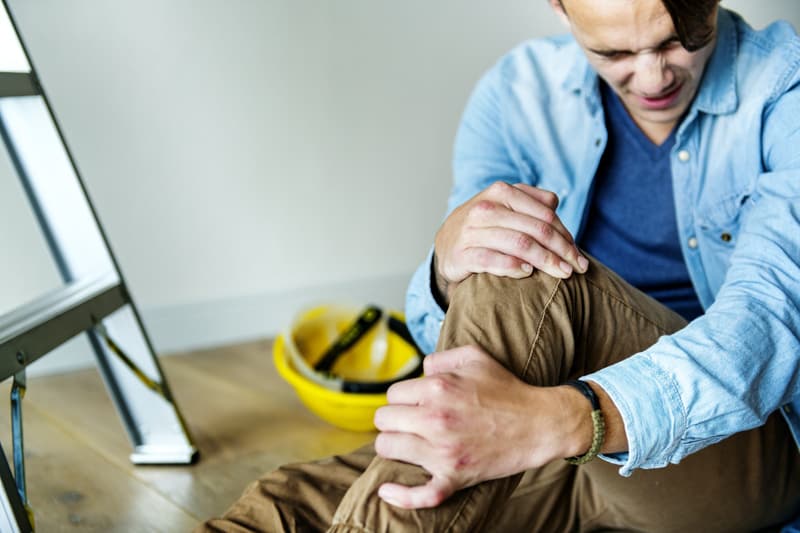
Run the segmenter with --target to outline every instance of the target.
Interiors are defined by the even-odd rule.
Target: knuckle
[[[545,203],[554,209],[558,206],[559,200],[558,196],[554,192],[550,191],[545,191],[544,197],[545,199]]]
[[[382,414],[382,409],[380,408],[375,411],[375,412],[373,416],[373,422],[377,429],[381,429],[383,424],[384,418]]]
[[[549,240],[553,237],[554,231],[553,227],[549,224],[544,222],[539,222],[535,224],[535,230],[538,235],[544,240]]]
[[[474,259],[475,263],[479,269],[484,271],[488,269],[491,265],[492,259],[492,255],[486,250],[483,249],[479,251],[476,251]]]
[[[526,251],[530,249],[533,245],[535,241],[531,236],[527,234],[522,233],[515,236],[513,245],[516,251]]]
[[[464,446],[457,442],[451,442],[453,443],[444,444],[442,448],[442,454],[444,459],[453,470],[462,469],[466,462],[463,458]]]
[[[495,203],[489,200],[485,199],[481,199],[475,203],[472,212],[480,214],[486,212],[490,212],[494,210],[496,205]]]
[[[446,393],[450,390],[450,385],[448,381],[442,376],[434,376],[430,378],[430,385],[432,392],[436,395],[441,395]]]
[[[375,439],[375,450],[378,455],[385,456],[389,454],[391,449],[389,436],[380,432]]]
[[[542,253],[541,260],[542,264],[546,266],[558,267],[559,263],[558,257],[553,253],[549,251],[545,250]]]
[[[481,199],[474,203],[468,211],[467,216],[470,221],[479,221],[484,220],[492,216],[497,207],[497,204],[488,199]]]
[[[508,193],[511,188],[509,184],[503,181],[496,181],[490,185],[487,189],[491,195],[504,195]]]
[[[436,488],[432,490],[431,494],[427,498],[427,505],[431,507],[435,507],[442,503],[445,499],[447,495],[443,489]]]
[[[551,208],[546,208],[542,213],[539,218],[543,221],[549,225],[554,223],[557,218],[555,211]]]
[[[444,409],[437,409],[431,412],[431,425],[437,430],[441,432],[446,432],[452,429],[454,425],[454,418],[448,410]]]
[[[516,269],[519,265],[519,261],[513,257],[506,255],[502,255],[498,260],[498,266],[503,269],[508,271]],[[524,249],[527,250],[529,246]]]

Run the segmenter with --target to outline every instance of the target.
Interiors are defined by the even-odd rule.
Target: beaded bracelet
[[[580,391],[590,402],[593,410],[591,414],[593,427],[593,436],[591,445],[589,449],[585,454],[564,459],[569,463],[575,465],[581,465],[587,463],[595,458],[599,453],[603,444],[605,435],[605,424],[600,407],[599,401],[595,393],[586,382],[578,380],[570,380],[564,384],[570,386]]]

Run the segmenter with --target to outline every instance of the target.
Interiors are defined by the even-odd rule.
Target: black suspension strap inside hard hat
[[[369,305],[337,338],[314,366],[314,371],[330,374],[332,368],[338,359],[358,342],[370,329],[376,325],[383,315],[383,311],[375,305]],[[414,348],[418,360],[414,368],[405,374],[387,381],[355,381],[343,379],[341,385],[342,392],[361,393],[383,393],[394,383],[422,375],[422,359],[424,355],[414,341],[405,323],[390,314],[387,319],[389,331],[397,335],[405,342]]]

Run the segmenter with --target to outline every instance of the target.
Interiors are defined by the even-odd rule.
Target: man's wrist
[[[581,456],[591,448],[594,431],[592,420],[592,406],[580,392],[571,386],[562,386],[557,388],[562,395],[564,422],[562,426],[564,433],[562,442],[564,447],[559,454],[563,458]]]

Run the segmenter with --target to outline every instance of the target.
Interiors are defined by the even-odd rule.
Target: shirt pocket
[[[737,243],[742,225],[755,200],[750,189],[745,189],[738,193],[729,195],[712,203],[707,207],[701,209],[697,215],[697,236],[699,249],[710,285],[712,291],[715,295],[721,286],[730,264],[730,257]]]

